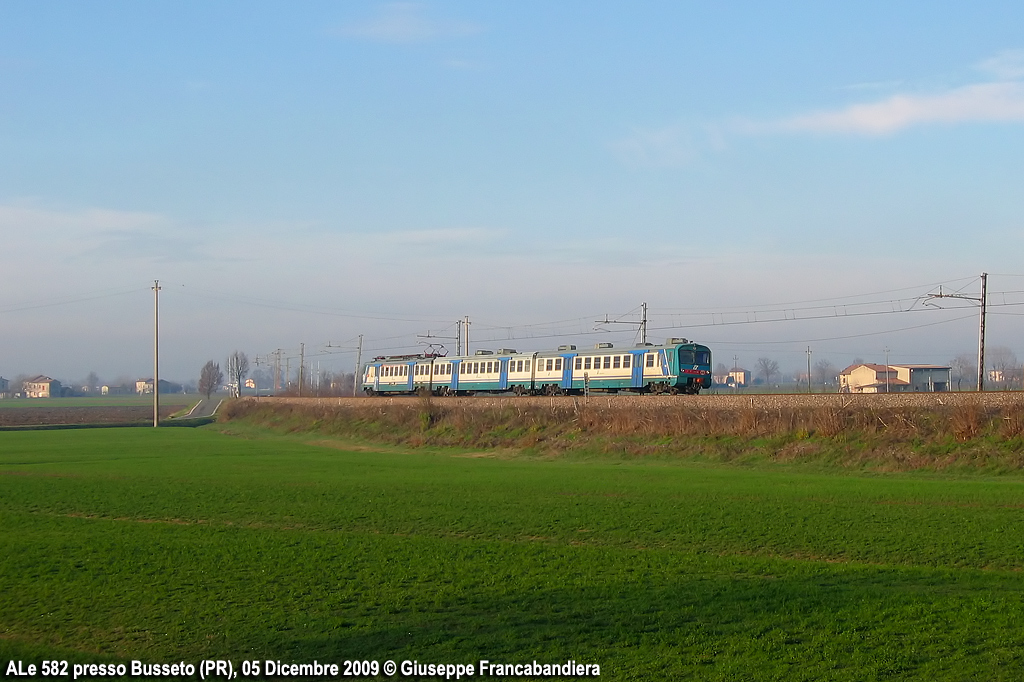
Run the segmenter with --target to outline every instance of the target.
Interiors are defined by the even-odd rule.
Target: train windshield
[[[710,365],[710,352],[706,350],[679,349],[679,362],[681,366],[694,365]]]

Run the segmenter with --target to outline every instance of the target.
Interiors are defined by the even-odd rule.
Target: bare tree
[[[821,359],[814,363],[812,373],[815,382],[822,385],[830,385],[834,383],[838,374],[837,369],[833,363],[825,359]]]
[[[198,389],[200,393],[205,395],[208,400],[212,393],[216,391],[223,381],[224,376],[218,364],[211,360],[202,367],[198,384]]]
[[[957,382],[957,391],[961,390],[964,382],[970,387],[976,386],[977,376],[977,365],[976,360],[970,353],[962,353],[949,362],[952,370],[952,378]]]
[[[757,360],[758,373],[763,376],[766,384],[770,384],[773,377],[779,374],[779,367],[778,362],[769,358],[763,357]]]
[[[236,350],[229,356],[226,364],[229,382],[232,386],[233,397],[240,397],[243,382],[249,371],[249,361],[246,355],[240,351]]]
[[[269,369],[257,368],[251,375],[258,389],[264,390],[273,388],[273,374]]]

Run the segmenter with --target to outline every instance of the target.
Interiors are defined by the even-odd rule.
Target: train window
[[[575,364],[574,369],[578,370],[582,369],[582,358],[578,356],[575,359]]]
[[[603,369],[607,369],[611,368],[611,356],[604,356],[603,361]]]
[[[559,358],[555,359],[555,365],[554,369],[557,371],[561,371],[562,369],[562,365],[563,363],[562,358]]]
[[[516,370],[517,372],[521,372],[523,371],[524,363],[521,359],[516,362]]]
[[[613,369],[615,369],[620,368],[621,360],[621,356],[614,356],[613,359]]]
[[[646,357],[646,366],[649,367],[654,367],[655,363],[655,355],[653,354],[647,354]]]
[[[472,373],[475,374],[479,374],[481,370],[481,364],[483,363],[475,362],[473,364],[473,369]]]
[[[694,356],[694,352],[691,350],[686,350],[680,349],[679,354],[679,361],[681,365],[692,365],[695,361]]]
[[[487,373],[493,373],[495,370],[493,366],[493,365],[497,363],[490,362],[487,362],[486,365],[487,365],[486,370]]]
[[[696,351],[696,363],[702,365],[710,365],[710,351]]]
[[[587,370],[591,369],[591,358],[587,356],[584,360],[584,365],[583,369]]]
[[[528,371],[527,372],[531,370],[531,365],[532,361],[527,359],[524,363],[524,371]]]
[[[545,363],[545,371],[551,371],[553,368],[553,360],[551,359],[547,359]]]
[[[624,355],[622,359],[622,367],[625,368],[630,368],[631,366],[631,355]]]

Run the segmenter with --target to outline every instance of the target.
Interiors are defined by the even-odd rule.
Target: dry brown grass
[[[857,435],[882,436],[889,440],[931,440],[951,438],[964,443],[984,436],[1007,439],[1024,435],[1024,406],[987,407],[977,401],[919,407],[823,402],[819,405],[773,406],[731,404],[714,407],[688,401],[633,401],[572,399],[457,401],[423,397],[410,400],[388,399],[346,401],[242,400],[227,404],[221,413],[226,420],[248,418],[289,431],[319,430],[399,441],[413,440],[416,444],[471,445],[532,447],[545,442],[600,438],[643,440],[691,437],[787,438],[801,440],[809,437],[848,438]]]

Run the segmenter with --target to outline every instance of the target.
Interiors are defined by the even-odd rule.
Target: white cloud
[[[1006,50],[991,58],[984,60],[976,65],[978,69],[989,74],[998,80],[1013,80],[1024,78],[1024,49]]]
[[[1012,82],[1001,82],[968,85],[941,93],[925,95],[896,95],[878,102],[851,105],[842,109],[816,112],[795,116],[767,126],[749,125],[749,131],[767,130],[872,135],[891,134],[915,125],[934,123],[954,124],[959,123],[1024,121],[1024,83]]]
[[[476,34],[482,30],[479,25],[468,22],[432,19],[426,16],[423,4],[408,2],[397,2],[383,5],[377,15],[364,21],[345,26],[335,32],[340,35],[387,43],[412,43],[447,38],[459,37]]]
[[[682,126],[675,125],[657,129],[636,128],[626,137],[611,143],[610,147],[622,163],[632,168],[667,168],[684,166],[693,161],[696,155],[690,135]]]

